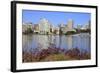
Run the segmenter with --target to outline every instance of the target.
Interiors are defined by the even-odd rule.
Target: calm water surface
[[[35,34],[31,35],[22,35],[22,45],[23,51],[28,51],[36,49],[42,50],[40,49],[48,49],[50,46],[51,48],[54,47],[64,49],[65,49],[79,48],[81,50],[85,50],[89,52],[90,52],[90,47],[91,49],[90,45],[91,47],[90,43],[91,41],[90,40],[91,38],[89,34],[87,33],[81,33],[83,34],[69,35],[33,35]]]

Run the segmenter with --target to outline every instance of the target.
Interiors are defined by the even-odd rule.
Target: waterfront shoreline
[[[91,56],[89,52],[85,51],[83,52],[77,48],[69,49],[71,50],[66,50],[58,48],[51,48],[47,49],[43,49],[40,51],[35,52],[29,51],[31,52],[23,51],[23,62],[22,60],[23,63],[34,62],[42,62],[57,61],[62,61],[77,60],[87,60],[91,58]]]
[[[85,33],[80,33],[68,34],[36,34],[32,33],[26,34],[21,34],[24,35],[74,35],[83,34],[87,34],[92,35],[88,32],[83,32]]]

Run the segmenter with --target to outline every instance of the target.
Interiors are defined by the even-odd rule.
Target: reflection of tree
[[[63,35],[60,35],[59,38],[59,48],[64,49],[71,49],[72,47],[72,36],[68,35],[67,36]]]
[[[55,46],[55,39],[54,41],[55,37],[53,35],[49,35],[48,37],[49,45],[50,49],[51,48]]]

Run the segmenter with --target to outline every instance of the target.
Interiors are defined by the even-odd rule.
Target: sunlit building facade
[[[47,19],[43,18],[41,18],[39,24],[39,28],[40,34],[49,34],[50,32],[50,23]]]
[[[69,19],[67,23],[68,24],[60,24],[60,29],[63,34],[67,33],[69,31],[75,31],[73,27],[73,23],[74,24],[72,19]]]

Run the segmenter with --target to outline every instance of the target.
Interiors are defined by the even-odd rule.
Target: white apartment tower
[[[69,19],[67,25],[67,27],[68,31],[72,31],[73,29],[73,20],[71,19]]]
[[[44,18],[41,18],[39,24],[39,28],[40,34],[49,34],[50,32],[50,24],[48,20]]]

